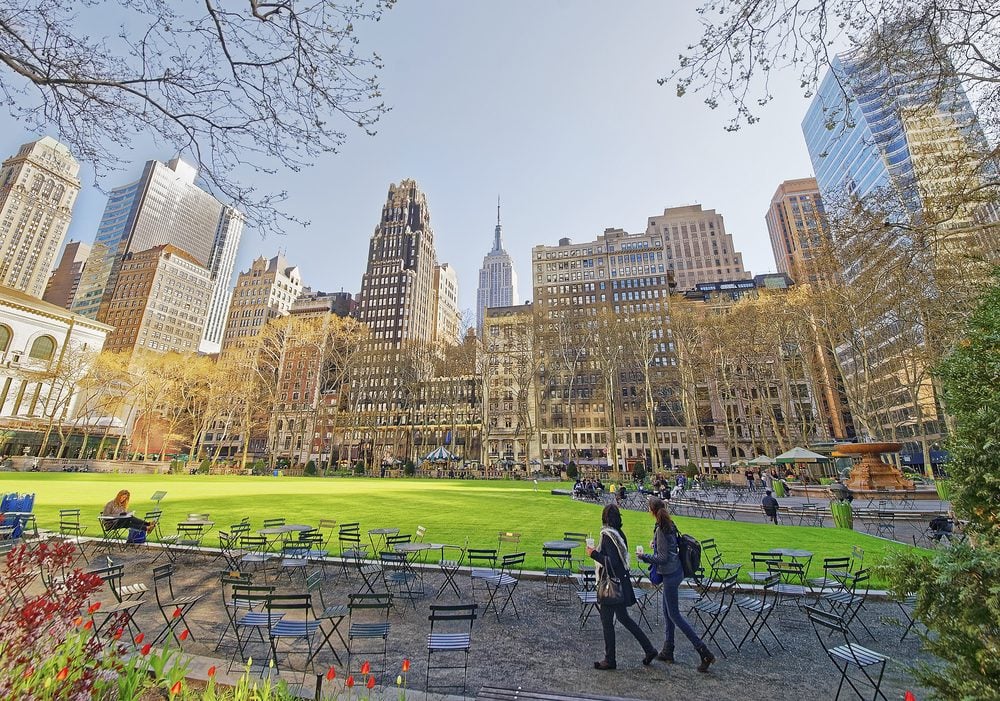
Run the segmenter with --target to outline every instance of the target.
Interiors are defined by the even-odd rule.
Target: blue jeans
[[[683,569],[679,567],[674,574],[664,576],[662,587],[663,595],[663,606],[665,625],[665,645],[672,648],[674,646],[675,626],[679,628],[690,641],[696,649],[701,647],[705,644],[680,612],[678,600],[678,590],[683,578]]]

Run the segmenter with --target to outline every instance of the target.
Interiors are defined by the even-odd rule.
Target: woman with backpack
[[[622,530],[622,521],[619,508],[612,503],[603,508],[601,537],[598,549],[592,548],[593,540],[588,540],[587,555],[598,563],[598,602],[605,644],[605,658],[594,663],[595,670],[616,670],[616,646],[614,622],[615,617],[634,636],[643,648],[645,655],[642,661],[643,665],[650,665],[658,652],[640,627],[629,615],[627,608],[635,604],[636,600],[629,573],[629,550],[627,540]],[[602,581],[605,577],[615,581],[618,600],[613,601],[602,598]]]
[[[711,664],[715,661],[715,657],[684,617],[679,613],[678,592],[684,574],[678,551],[678,530],[670,517],[663,500],[654,497],[649,500],[649,509],[656,522],[654,529],[653,552],[639,555],[640,560],[655,567],[656,571],[662,578],[663,604],[665,623],[665,643],[657,658],[662,661],[673,663],[675,627],[679,627],[693,645],[700,656],[699,672],[708,672]]]

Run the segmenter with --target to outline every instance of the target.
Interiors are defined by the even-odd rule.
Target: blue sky
[[[362,48],[377,52],[386,63],[381,79],[384,97],[392,107],[373,138],[356,130],[340,154],[326,156],[310,170],[283,175],[273,187],[291,192],[285,207],[313,225],[281,235],[247,231],[236,266],[243,270],[256,255],[272,256],[280,247],[313,289],[358,291],[370,240],[390,183],[414,177],[427,195],[438,257],[457,268],[462,308],[473,309],[479,266],[492,241],[497,195],[501,195],[505,243],[518,268],[521,299],[531,299],[529,263],[530,247],[567,236],[576,241],[590,240],[609,226],[644,231],[647,218],[670,206],[698,203],[721,212],[748,269],[757,274],[775,269],[763,215],[780,181],[813,175],[799,125],[807,107],[793,71],[776,76],[771,85],[781,97],[762,111],[763,122],[735,133],[723,131],[729,112],[710,111],[696,94],[677,99],[672,86],[657,86],[656,79],[667,73],[686,44],[699,38],[694,2],[467,2],[435,0],[402,0],[378,23],[361,29]],[[76,207],[69,237],[91,242],[106,201],[86,164],[82,175],[85,186]],[[107,189],[136,179],[146,159],[168,160],[172,155],[137,144],[130,167],[102,182]],[[0,113],[0,155],[5,157],[36,136]]]

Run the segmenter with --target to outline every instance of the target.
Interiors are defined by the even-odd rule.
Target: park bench
[[[637,701],[639,700],[622,697],[603,696],[584,694],[570,694],[558,692],[544,692],[525,690],[518,687],[517,689],[487,686],[482,686],[476,696],[477,701],[608,701]]]

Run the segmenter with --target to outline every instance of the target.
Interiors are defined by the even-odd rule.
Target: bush
[[[412,477],[416,474],[416,466],[412,460],[407,459],[403,465],[403,471],[405,476]]]
[[[693,462],[689,462],[684,470],[686,477],[690,480],[697,476],[699,472],[698,468]]]
[[[303,474],[306,476],[316,476],[317,472],[316,464],[314,460],[309,460],[306,464],[304,468]]]
[[[354,474],[358,476],[363,476],[366,472],[364,463],[360,461],[354,465]]]
[[[197,470],[197,474],[209,474],[211,467],[211,460],[205,457],[201,462]]]
[[[566,466],[566,473],[568,478],[575,480],[578,476],[579,473],[575,462],[571,460]]]

